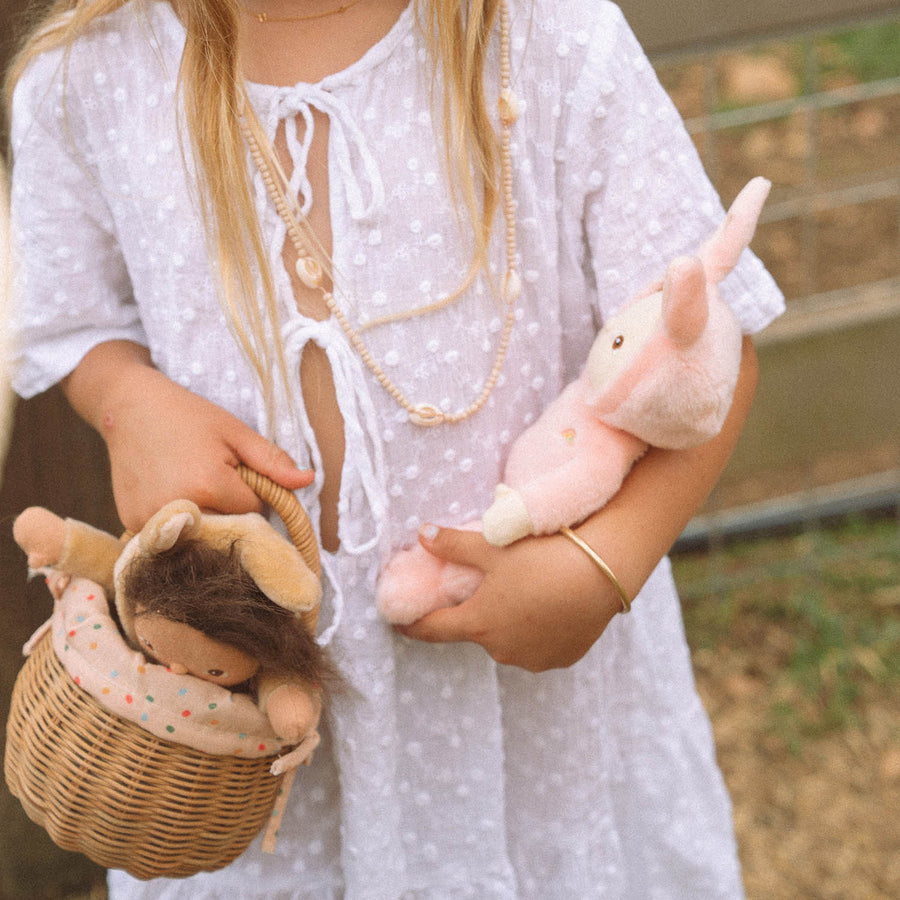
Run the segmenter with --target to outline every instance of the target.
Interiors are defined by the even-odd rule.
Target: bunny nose
[[[171,672],[177,675],[184,675],[188,673],[188,669],[182,664],[173,662],[169,664],[168,668],[169,668]]]

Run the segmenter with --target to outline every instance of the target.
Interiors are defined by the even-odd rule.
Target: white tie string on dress
[[[316,321],[295,313],[282,327],[285,358],[294,371],[299,371],[300,360],[308,342],[312,341],[324,350],[331,368],[339,410],[344,424],[345,450],[339,506],[339,538],[344,552],[360,556],[378,545],[384,532],[387,514],[386,469],[375,408],[366,383],[366,372],[334,320]],[[332,624],[317,638],[320,644],[327,645],[340,624],[343,608],[343,597],[339,578],[333,578],[331,557],[322,554],[322,569],[331,584],[334,595],[334,614]],[[321,490],[323,476],[321,453],[305,410],[298,410],[302,434],[313,455],[317,489]],[[356,495],[364,497],[367,515],[361,517],[355,509],[350,523],[348,498]]]
[[[302,84],[277,92],[265,124],[271,140],[280,121],[284,120],[287,146],[293,165],[290,181],[294,196],[303,198],[300,210],[304,216],[308,214],[313,202],[311,186],[307,174],[307,162],[315,131],[315,124],[312,110],[317,109],[328,117],[330,125],[330,152],[340,172],[340,182],[344,189],[349,212],[354,221],[362,221],[384,205],[384,186],[378,166],[365,138],[345,103],[333,94],[318,85]],[[301,121],[303,125],[302,137],[300,133]]]
[[[333,319],[319,321],[303,316],[292,302],[285,305],[285,319],[281,326],[284,356],[290,371],[298,373],[302,355],[309,340],[324,349],[332,372],[339,411],[344,424],[345,450],[339,505],[339,537],[343,551],[354,556],[367,553],[381,541],[387,514],[386,472],[376,411],[366,384],[368,373]],[[301,84],[278,91],[259,120],[272,142],[281,121],[285,121],[285,139],[292,166],[288,184],[305,217],[315,202],[307,172],[309,155],[315,133],[314,108],[329,118],[329,160],[333,160],[339,175],[330,191],[343,189],[348,211],[355,221],[365,220],[384,205],[384,185],[377,165],[364,136],[346,105],[320,85]],[[316,475],[315,488],[320,491],[324,479],[321,454],[306,412],[283,395],[277,403],[280,410],[296,409],[300,431],[310,451]],[[322,646],[330,642],[342,619],[343,597],[339,578],[333,577],[334,559],[322,554],[322,572],[331,584],[334,598],[334,621],[316,638]],[[269,260],[275,272],[281,263],[281,243],[285,236],[283,224],[278,224]],[[269,200],[259,173],[255,174],[257,201],[262,212]],[[365,497],[366,512],[355,510],[349,516],[350,497]],[[276,378],[276,392],[284,391]]]

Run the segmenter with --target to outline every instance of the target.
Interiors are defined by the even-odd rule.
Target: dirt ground
[[[713,723],[720,763],[731,793],[747,892],[749,900],[885,900],[900,897],[900,635],[900,519],[894,514],[776,537],[763,536],[706,553],[676,554],[673,561],[682,596],[698,686]]]
[[[755,900],[894,900],[900,896],[900,707],[895,693],[868,702],[856,725],[805,741],[802,750],[792,751],[770,732],[769,715],[773,670],[770,656],[776,655],[785,635],[775,626],[767,633],[758,634],[752,644],[695,653],[695,665],[699,689],[713,720],[720,763],[733,798],[736,827],[748,898]]]

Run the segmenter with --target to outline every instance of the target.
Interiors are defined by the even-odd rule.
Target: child
[[[243,461],[292,489],[303,484],[295,462],[315,468],[315,484],[298,494],[319,529],[326,583],[321,632],[349,687],[327,710],[322,745],[281,830],[274,860],[252,849],[228,869],[180,883],[142,885],[116,872],[110,876],[113,897],[454,898],[737,897],[741,891],[728,799],[716,766],[709,725],[695,691],[666,551],[712,487],[736,440],[752,397],[756,369],[749,338],[731,415],[720,436],[696,451],[651,451],[636,465],[613,502],[576,529],[635,601],[627,617],[613,583],[564,535],[525,539],[503,550],[450,527],[477,517],[488,504],[510,443],[575,374],[601,320],[661,273],[674,255],[695,249],[723,214],[688,138],[617,8],[604,0],[472,0],[458,13],[450,0],[352,0],[343,6],[323,0],[93,0],[44,30],[13,73],[14,210],[25,266],[16,388],[28,396],[62,379],[69,400],[107,439],[119,515],[132,531],[165,502],[183,496],[223,513],[255,506],[232,467]],[[379,565],[417,535],[432,553],[485,570],[480,590],[460,606],[429,615],[399,635],[377,618],[373,598]],[[747,333],[760,329],[781,310],[781,295],[749,253],[722,287]]]

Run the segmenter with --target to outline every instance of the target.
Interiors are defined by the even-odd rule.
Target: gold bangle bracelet
[[[559,531],[576,545],[593,561],[614,587],[620,599],[622,606],[621,613],[628,613],[631,609],[631,601],[618,579],[610,568],[598,554],[578,535],[568,527],[564,526]]]

